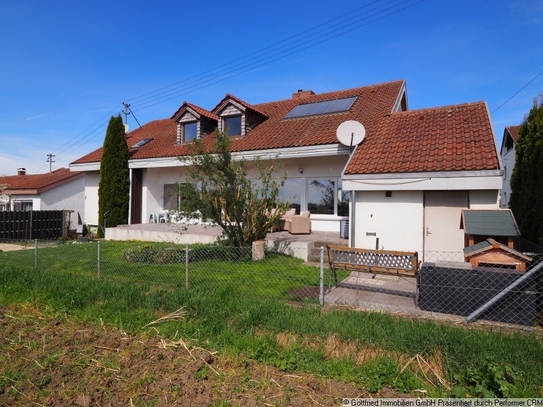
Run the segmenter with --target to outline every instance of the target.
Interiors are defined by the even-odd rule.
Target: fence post
[[[99,280],[101,277],[101,243],[99,240],[97,243],[97,276]]]
[[[324,246],[321,246],[320,259],[320,306],[324,306]]]
[[[189,249],[188,244],[186,244],[185,253],[185,288],[188,289],[189,287]]]
[[[38,268],[38,239],[35,239],[34,257],[34,262],[35,270],[39,269]]]

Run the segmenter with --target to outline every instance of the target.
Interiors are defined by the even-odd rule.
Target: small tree
[[[260,160],[248,162],[244,159],[238,160],[233,159],[230,149],[230,139],[223,132],[219,132],[211,148],[207,149],[202,140],[197,140],[192,143],[189,158],[184,158],[190,165],[186,184],[181,184],[182,202],[181,213],[188,214],[199,212],[206,218],[210,218],[222,228],[224,243],[238,247],[251,245],[253,241],[264,239],[268,231],[288,209],[289,204],[279,202],[279,189],[284,185],[286,174],[278,179],[276,162],[266,167]],[[251,164],[259,174],[253,182],[247,177],[247,169]]]
[[[509,205],[514,214],[523,237],[539,245],[543,245],[543,202],[543,179],[541,173],[543,166],[543,96],[539,96],[539,100],[534,99],[533,106],[521,125],[516,146],[515,166],[511,178],[511,196]]]
[[[130,184],[128,164],[129,152],[125,137],[125,129],[120,115],[110,119],[107,130],[103,147],[103,151],[100,168],[100,178],[98,194],[99,214],[99,220],[98,237],[104,237],[105,230],[105,226],[114,227],[120,224],[126,224],[128,220],[129,198],[129,188]]]

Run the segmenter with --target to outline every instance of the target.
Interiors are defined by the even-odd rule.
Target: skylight
[[[350,97],[348,98],[337,99],[331,100],[311,103],[298,105],[291,110],[284,118],[293,118],[335,113],[348,111],[358,97]]]
[[[139,148],[143,146],[153,140],[153,138],[145,138],[147,139],[143,139],[137,143],[132,146],[131,148]]]

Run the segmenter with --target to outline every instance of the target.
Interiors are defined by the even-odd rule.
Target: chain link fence
[[[307,256],[306,249],[289,248],[288,254],[272,248],[237,248],[208,245],[181,245],[162,243],[103,241],[92,241],[87,243],[38,243],[24,250],[7,251],[0,253],[1,263],[34,268],[36,272],[51,273],[67,273],[85,278],[98,278],[120,283],[133,283],[143,285],[149,290],[199,290],[209,296],[222,289],[241,295],[322,305],[331,304],[426,317],[450,318],[469,323],[479,321],[493,325],[507,324],[523,328],[543,326],[543,255],[539,253],[528,253],[512,262],[479,262],[475,267],[469,262],[458,260],[458,253],[426,253],[419,257],[418,270],[414,276],[401,274],[342,269],[330,270],[327,247],[314,248],[313,263],[300,259]]]

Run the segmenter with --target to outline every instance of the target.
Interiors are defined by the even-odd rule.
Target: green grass
[[[98,277],[123,283],[137,283],[145,285],[152,290],[186,288],[188,274],[188,284],[190,288],[198,288],[212,290],[226,287],[240,294],[250,294],[281,299],[293,299],[290,293],[296,288],[319,285],[319,268],[312,266],[307,266],[299,259],[277,253],[267,253],[264,260],[254,263],[250,258],[250,248],[232,257],[232,249],[217,247],[211,250],[200,245],[192,247],[188,272],[185,268],[184,247],[171,244],[153,244],[137,242],[101,242],[100,251],[100,268],[98,269],[98,247],[95,243],[55,245],[38,250],[38,271],[49,273],[65,273],[85,277]],[[34,249],[0,253],[0,261],[7,265],[34,267],[35,261]],[[128,250],[135,253],[143,253],[148,255],[147,259],[128,260],[126,254]],[[169,253],[170,258],[156,257],[156,251],[149,253],[153,248],[158,248],[163,252]],[[310,301],[318,302],[315,295]],[[348,273],[340,273],[343,277]]]
[[[539,362],[543,349],[542,337],[533,334],[516,332],[507,334],[485,330],[467,329],[425,321],[397,318],[385,314],[343,310],[326,311],[315,305],[294,308],[283,301],[291,299],[289,292],[294,287],[319,283],[315,269],[287,256],[271,255],[264,261],[255,263],[245,260],[219,260],[195,261],[190,264],[190,288],[184,288],[184,264],[155,264],[129,263],[120,259],[126,247],[138,247],[136,243],[114,243],[103,252],[103,279],[97,279],[94,271],[84,267],[96,267],[86,256],[95,253],[95,244],[53,248],[40,255],[40,269],[34,270],[33,265],[21,267],[29,253],[23,252],[0,253],[0,305],[16,302],[34,302],[82,320],[114,325],[130,332],[146,331],[145,325],[161,315],[182,308],[187,312],[187,320],[166,322],[158,326],[161,335],[167,338],[190,338],[191,343],[271,365],[288,372],[303,371],[356,383],[371,391],[377,391],[384,386],[391,386],[399,391],[410,392],[425,387],[430,395],[438,396],[511,397],[543,397],[543,363]],[[441,371],[451,388],[441,385],[434,374],[431,385],[410,361],[418,356]],[[182,281],[174,284],[162,284],[162,280],[174,277]],[[361,361],[358,356],[373,351],[373,356]]]

